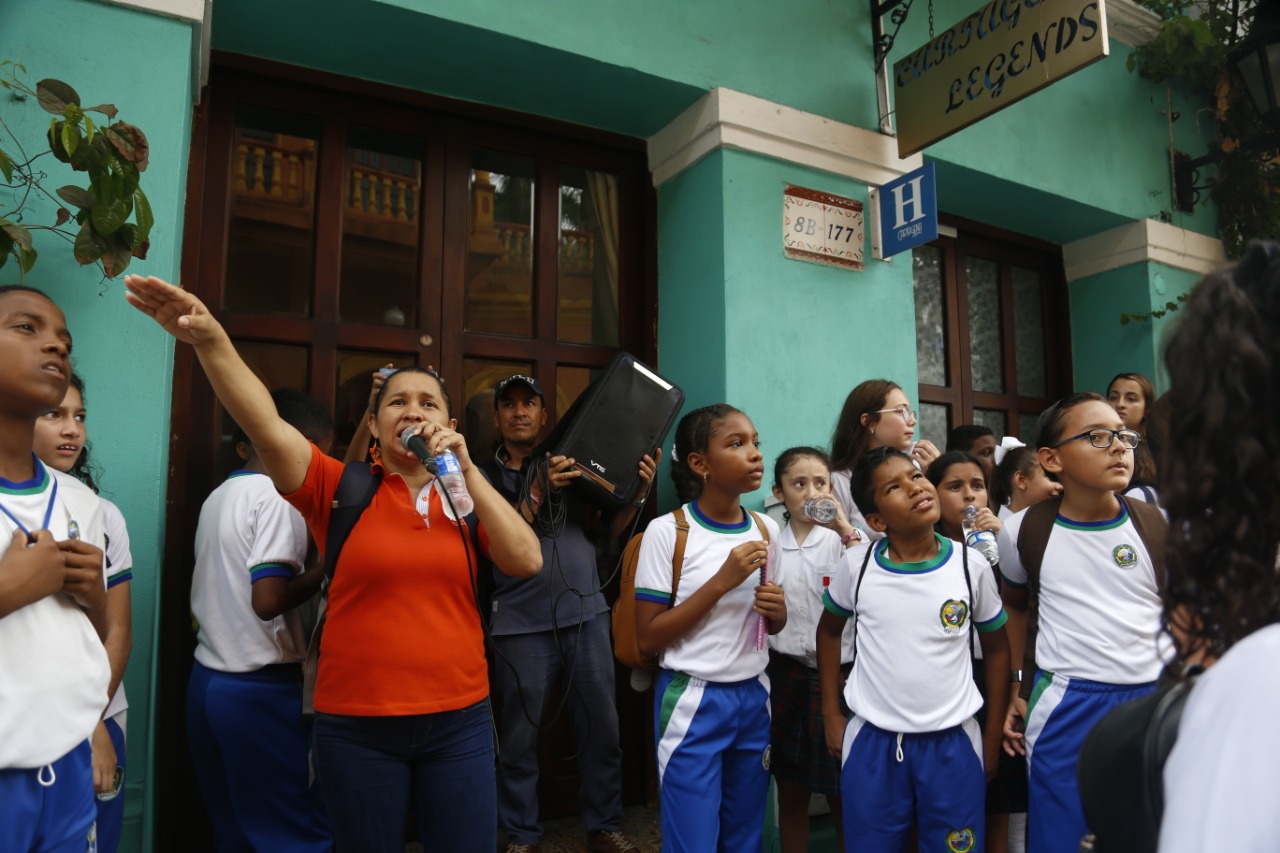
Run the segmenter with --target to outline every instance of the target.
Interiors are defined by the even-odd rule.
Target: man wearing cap
[[[529,458],[548,419],[542,387],[534,377],[516,374],[495,385],[495,423],[502,440],[492,460],[481,467],[487,477],[539,532],[546,571],[532,578],[515,579],[495,570],[490,632],[495,653],[491,688],[498,705],[499,751],[498,786],[498,819],[509,840],[508,853],[537,853],[540,849],[537,742],[546,699],[562,674],[569,693],[555,695],[552,708],[565,707],[574,729],[581,784],[581,808],[589,850],[611,852],[637,849],[621,832],[621,759],[608,609],[597,570],[595,546],[587,534],[604,528],[600,512],[587,505],[568,486],[579,474],[572,459],[554,455],[543,462]],[[614,538],[623,535],[636,516],[635,506],[616,513],[608,530]],[[647,488],[657,468],[654,459],[646,455],[639,468]]]

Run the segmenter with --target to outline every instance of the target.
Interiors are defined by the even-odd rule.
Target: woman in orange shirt
[[[397,438],[408,427],[423,437],[431,454],[455,453],[476,508],[463,522],[476,525],[481,549],[507,574],[529,577],[541,569],[541,550],[533,530],[475,468],[450,413],[450,399],[437,373],[411,368],[392,375],[381,389],[369,426],[378,448],[372,473],[382,477],[375,495],[344,545],[334,573],[315,695],[314,760],[339,850],[402,851],[405,814],[411,808],[427,849],[490,852],[497,846],[493,738],[481,623],[473,591],[473,572],[463,541],[469,532],[445,516],[432,476]],[[179,340],[192,345],[220,401],[248,435],[278,491],[304,515],[317,542],[325,543],[331,505],[343,468],[278,417],[269,393],[240,357],[222,327],[195,296],[158,278],[126,277],[127,299]]]

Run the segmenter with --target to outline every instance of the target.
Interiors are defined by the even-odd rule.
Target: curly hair
[[[702,492],[703,482],[688,465],[688,453],[706,453],[710,439],[719,423],[727,417],[741,411],[730,405],[719,403],[696,409],[683,416],[677,425],[672,453],[670,474],[681,504],[688,503],[698,498]]]
[[[893,459],[901,459],[913,464],[910,456],[891,446],[881,446],[864,453],[857,461],[851,473],[851,495],[859,511],[866,517],[879,512],[875,496],[875,488],[873,477],[875,471]]]
[[[893,390],[902,390],[898,384],[886,379],[873,379],[864,381],[851,390],[844,403],[831,439],[830,466],[832,470],[851,469],[860,457],[865,454],[870,443],[870,431],[880,420],[879,409],[883,408],[888,396]],[[861,422],[862,415],[869,415],[868,424],[864,426]]]
[[[1207,275],[1192,291],[1167,342],[1164,357],[1171,382],[1164,450],[1159,465],[1160,492],[1169,516],[1168,581],[1164,612],[1165,624],[1185,625],[1189,635],[1178,640],[1180,653],[1202,649],[1219,656],[1249,634],[1276,619],[1280,585],[1276,565],[1280,534],[1280,428],[1275,419],[1280,400],[1280,244],[1254,241],[1236,265]]]

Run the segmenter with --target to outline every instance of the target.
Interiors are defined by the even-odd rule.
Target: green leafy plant
[[[1121,325],[1127,325],[1133,323],[1146,322],[1164,317],[1171,312],[1177,311],[1190,295],[1184,293],[1177,296],[1175,301],[1167,301],[1163,308],[1144,313],[1122,312],[1120,318]]]
[[[52,115],[43,150],[31,156],[1,115],[0,124],[15,155],[0,147],[0,173],[6,189],[14,190],[12,210],[0,199],[0,268],[13,256],[23,278],[37,262],[37,252],[32,243],[32,231],[47,230],[71,242],[74,256],[81,265],[98,264],[109,279],[125,271],[133,257],[145,259],[154,218],[147,198],[140,185],[140,175],[147,167],[150,152],[143,130],[116,119],[119,110],[111,103],[82,108],[80,95],[68,84],[54,79],[40,80],[33,91],[19,79],[26,67],[8,61],[0,62],[0,88],[13,92],[18,100],[35,98],[41,108]],[[40,159],[49,156],[88,176],[89,187],[73,185],[58,187],[54,196],[43,186],[49,175],[40,168]],[[45,196],[57,206],[54,224],[35,224],[23,218],[33,193]],[[96,121],[89,114],[105,117]]]
[[[1139,0],[1164,19],[1159,33],[1127,58],[1129,69],[1156,83],[1176,84],[1205,102],[1205,111],[1213,121],[1218,159],[1210,193],[1219,213],[1219,233],[1228,257],[1239,257],[1250,239],[1273,238],[1280,233],[1280,175],[1274,131],[1262,120],[1239,79],[1229,71],[1228,59],[1233,48],[1247,37],[1253,26],[1257,3],[1243,0]]]

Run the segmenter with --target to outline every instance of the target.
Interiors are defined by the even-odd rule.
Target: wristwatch
[[[1010,679],[1010,683],[1022,683],[1024,679],[1023,674],[1023,670],[1011,670]]]

